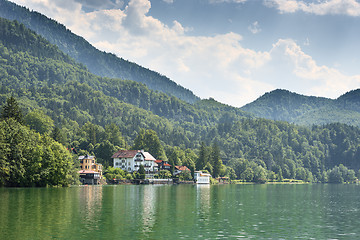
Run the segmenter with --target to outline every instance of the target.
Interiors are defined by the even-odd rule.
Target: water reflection
[[[85,230],[89,231],[90,230],[99,230],[99,216],[102,210],[102,206],[103,188],[102,186],[97,186],[82,186],[78,192],[79,205],[80,209],[79,208],[82,223],[84,224]]]
[[[146,186],[143,188],[144,192],[142,201],[143,209],[142,222],[143,220],[143,233],[145,233],[152,232],[155,221],[155,203],[157,202],[156,193],[158,186],[154,186],[152,185],[150,186]]]
[[[203,185],[197,184],[196,186],[195,184],[197,196],[197,200],[198,206],[208,208],[210,204],[210,185]]]
[[[203,238],[204,236],[209,234],[210,214],[210,199],[211,201],[210,195],[211,197],[210,192],[211,188],[210,185],[196,185],[196,199],[197,213],[196,220],[197,218],[196,226],[198,234],[196,237],[199,238]]]
[[[292,239],[296,238],[307,239],[360,239],[360,231],[356,219],[360,218],[360,187],[353,185],[249,185],[205,186],[190,185],[158,186],[123,186],[95,186],[53,189],[0,189],[0,239],[183,239],[251,239]]]

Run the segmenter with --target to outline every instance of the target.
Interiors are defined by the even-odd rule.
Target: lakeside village
[[[134,179],[119,179],[106,177],[104,179],[102,164],[96,163],[96,157],[87,155],[79,157],[81,169],[79,172],[80,178],[80,182],[85,185],[112,184],[166,184],[183,183],[206,184],[210,184],[211,174],[200,171],[195,171],[193,180],[190,169],[185,166],[174,166],[174,171],[172,176],[170,170],[172,166],[167,161],[157,160],[148,152],[141,150],[120,150],[112,156],[114,169],[120,169],[130,174],[137,173],[138,177]],[[179,175],[187,175],[187,181],[180,181]],[[216,181],[227,183],[228,178],[220,178]]]

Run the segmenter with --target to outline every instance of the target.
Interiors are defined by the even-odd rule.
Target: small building
[[[98,163],[96,163],[96,159],[95,156],[92,156],[86,155],[84,156],[79,156],[78,160],[79,159],[80,160],[81,170],[90,170],[98,172],[100,175],[101,178],[102,176],[102,164]]]
[[[81,171],[79,171],[80,177],[80,181],[84,184],[96,184],[94,185],[100,184],[100,182],[102,178],[102,164],[98,163],[96,163],[96,159],[95,156],[92,156],[87,155],[83,156],[79,156],[80,165],[81,167]]]
[[[185,166],[175,166],[174,175],[177,175],[181,173],[189,172],[189,173],[191,172],[190,169]]]
[[[149,153],[142,150],[119,150],[119,151],[114,154],[113,153],[112,159],[113,157],[113,167],[116,168],[120,168],[125,171],[130,172],[138,171],[141,164],[142,165],[143,165],[145,169],[146,173],[150,173],[154,172],[154,167],[156,166],[155,161],[156,159]]]
[[[97,185],[100,184],[101,178],[100,173],[96,171],[88,170],[81,170],[78,172],[80,176],[80,182],[83,184]]]
[[[171,171],[171,165],[166,161],[160,160],[156,160],[155,162],[156,164],[155,171],[166,170]]]
[[[194,179],[195,183],[200,184],[210,184],[210,179],[211,175],[207,173],[203,173],[202,171],[195,171],[194,174]]]

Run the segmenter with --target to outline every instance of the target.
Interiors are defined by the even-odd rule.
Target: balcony
[[[140,162],[144,160],[140,157],[136,157],[134,160],[134,161],[139,162],[140,160]]]

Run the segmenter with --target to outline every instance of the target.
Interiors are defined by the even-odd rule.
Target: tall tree
[[[25,116],[24,121],[31,129],[33,129],[41,134],[49,133],[53,130],[54,126],[54,121],[47,115],[42,111],[40,110],[37,110],[30,112]]]
[[[1,119],[7,119],[12,118],[21,123],[23,122],[23,114],[21,109],[16,99],[12,96],[8,98],[7,98],[6,102],[3,106],[1,110]]]
[[[110,141],[110,143],[114,145],[114,146],[125,147],[126,147],[125,141],[123,137],[122,136],[120,129],[116,124],[112,123],[110,124],[105,126],[105,135],[106,139]]]
[[[208,159],[207,147],[204,142],[201,142],[201,144],[199,152],[199,156],[196,162],[196,168],[197,170],[201,170],[204,169],[205,166],[208,161],[207,157]]]
[[[219,176],[222,165],[222,162],[220,158],[220,150],[217,144],[214,142],[213,144],[210,159],[211,157],[211,163],[213,167],[213,171],[212,174],[214,178],[218,177]]]
[[[167,160],[164,150],[162,146],[159,138],[156,132],[155,131],[150,129],[146,130],[142,129],[134,141],[134,144],[133,149],[138,149],[136,150],[142,149],[145,151],[149,152],[151,154],[157,159],[163,160]]]

